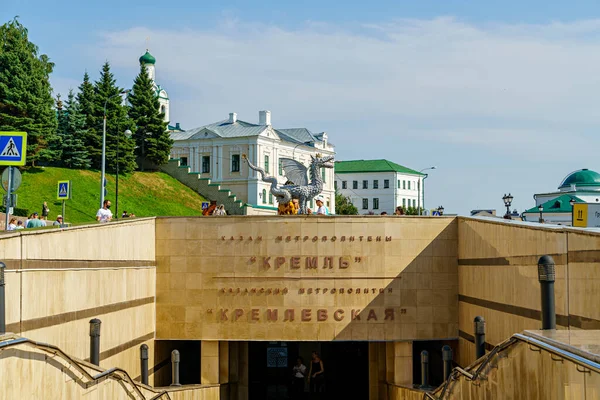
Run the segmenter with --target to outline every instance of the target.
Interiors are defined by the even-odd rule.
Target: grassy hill
[[[29,168],[22,171],[22,184],[16,192],[18,199],[17,208],[28,209],[29,213],[36,212],[41,213],[42,203],[46,201],[50,209],[49,220],[55,220],[57,215],[62,213],[62,202],[57,200],[57,181],[62,180],[72,180],[72,199],[66,202],[66,216],[65,221],[75,224],[95,221],[95,217],[100,201],[100,171],[77,170],[45,167],[46,168]],[[125,210],[139,217],[158,216],[194,216],[201,215],[201,204],[205,199],[173,178],[161,172],[135,172],[126,176],[119,175],[119,215]],[[107,175],[107,199],[111,200],[113,214],[115,211],[115,175]]]

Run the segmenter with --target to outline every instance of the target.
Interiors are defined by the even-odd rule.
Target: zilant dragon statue
[[[307,214],[307,203],[316,196],[323,191],[323,182],[319,168],[333,168],[333,156],[328,156],[324,157],[319,154],[315,157],[311,155],[311,162],[308,168],[298,161],[288,158],[280,158],[285,175],[293,184],[284,185],[278,187],[277,177],[268,175],[263,168],[257,167],[252,164],[244,153],[242,156],[247,162],[250,168],[260,173],[262,181],[266,182],[271,184],[270,192],[274,195],[280,204],[287,204],[293,199],[298,199],[300,207],[299,214]],[[310,183],[307,174],[310,170]]]

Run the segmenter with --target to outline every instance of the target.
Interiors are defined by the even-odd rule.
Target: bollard
[[[140,351],[141,373],[141,383],[147,385],[148,385],[148,347],[145,343],[140,346]]]
[[[179,370],[180,358],[180,354],[178,350],[173,350],[171,354],[172,370],[172,382],[171,386],[181,386],[179,379]]]
[[[476,359],[482,358],[485,354],[485,322],[484,318],[480,316],[476,316],[474,320],[474,331],[475,333],[474,337],[475,345]]]
[[[5,298],[5,271],[6,265],[2,262],[0,262],[0,335],[5,334],[6,332],[6,328],[5,309],[6,305]]]
[[[548,255],[543,255],[538,262],[538,278],[541,288],[542,330],[556,329],[555,297],[554,289],[555,275],[555,264],[553,258]]]
[[[453,353],[451,347],[445,344],[442,348],[443,370],[443,374],[444,380],[447,380],[451,374],[452,368]]]
[[[421,389],[426,389],[430,388],[429,383],[429,356],[427,351],[423,350],[421,353],[421,372],[422,382]]]
[[[99,366],[100,360],[100,338],[101,320],[95,318],[89,321],[90,325],[90,362],[95,365]]]

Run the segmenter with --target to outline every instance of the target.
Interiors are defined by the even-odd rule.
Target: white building
[[[587,169],[582,169],[573,172],[566,176],[559,185],[558,190],[553,192],[534,194],[535,203],[535,207],[527,210],[523,213],[524,220],[535,222],[539,221],[540,217],[540,211],[539,206],[542,205],[541,214],[541,218],[547,223],[567,225],[572,225],[572,205],[570,204],[572,200],[576,203],[600,203],[600,174],[594,171]]]
[[[164,119],[166,122],[170,122],[169,107],[169,99],[167,93],[161,86],[156,83],[156,74],[155,67],[156,59],[147,50],[145,54],[140,57],[139,60],[140,64],[145,67],[147,72],[149,76],[152,81],[155,93],[159,100],[159,105],[161,113],[164,113]]]
[[[424,190],[423,181],[426,175],[411,169],[387,160],[368,160],[336,161],[335,166],[335,182],[338,192],[342,195],[349,198],[362,214],[371,212],[378,214],[385,211],[391,215],[398,206],[402,206],[406,209],[411,207],[415,208],[420,207],[424,209]]]
[[[212,183],[217,183],[231,191],[239,199],[253,207],[275,213],[277,209],[277,202],[270,193],[270,184],[261,180],[258,173],[250,169],[241,156],[245,153],[252,164],[264,168],[269,174],[277,177],[279,184],[285,184],[287,180],[280,162],[281,157],[294,159],[308,166],[312,156],[319,154],[326,156],[335,154],[334,147],[328,140],[326,132],[314,133],[305,128],[279,129],[272,126],[270,111],[260,111],[258,124],[239,120],[236,113],[230,113],[228,119],[186,131],[171,131],[171,137],[174,141],[170,158],[179,158],[183,164],[191,167],[192,172],[201,174],[202,178],[210,178]],[[334,169],[321,168],[321,176],[324,182],[322,194],[331,213],[335,213]],[[308,204],[312,209],[315,205],[313,201]]]

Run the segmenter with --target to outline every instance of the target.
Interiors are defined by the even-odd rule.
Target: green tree
[[[46,161],[50,165],[58,166],[63,165],[61,161],[62,157],[63,141],[66,130],[67,114],[63,106],[63,102],[60,94],[58,94],[55,101],[56,107],[55,111],[57,124],[56,130],[52,136],[47,139],[47,148],[43,149],[40,156],[40,160]]]
[[[88,135],[88,139],[92,141],[87,145],[93,168],[101,168],[102,156],[102,126],[104,115],[104,109],[106,105],[106,163],[108,171],[115,171],[117,163],[117,149],[118,147],[119,167],[120,172],[127,173],[135,170],[136,166],[134,151],[135,144],[133,140],[126,137],[124,131],[133,129],[133,124],[127,115],[127,107],[123,105],[122,89],[117,86],[114,76],[110,71],[110,65],[107,61],[103,66],[99,80],[95,82],[94,91],[93,111],[94,117],[92,123],[100,134]],[[94,147],[89,148],[90,144]]]
[[[81,112],[79,103],[75,99],[75,95],[71,89],[66,102],[65,115],[65,124],[64,135],[62,139],[62,161],[63,165],[69,168],[80,169],[88,169],[91,165],[90,159],[86,148],[84,142],[86,135],[86,116]]]
[[[100,140],[101,142],[102,128],[102,120],[98,121],[99,125],[95,126],[94,103],[94,86],[90,81],[89,73],[85,72],[84,74],[83,81],[79,87],[79,91],[77,94],[76,99],[79,111],[84,117],[84,135],[83,140],[88,152],[93,152],[95,144]],[[98,135],[100,135],[100,139],[96,139]]]
[[[159,112],[160,104],[154,88],[153,83],[142,64],[139,74],[135,79],[132,92],[128,98],[130,104],[129,115],[136,125],[133,136],[137,146],[135,152],[139,159],[143,170],[144,163],[147,161],[155,165],[160,165],[164,164],[168,161],[173,141],[170,137],[167,127],[167,122],[164,121],[164,113]]]
[[[47,161],[53,156],[52,152],[42,152],[47,146],[47,142],[55,133],[57,122],[53,108],[52,89],[49,80],[54,65],[45,54],[39,55],[39,48],[28,39],[28,31],[16,18],[0,27],[0,131],[23,131],[28,133],[27,148],[27,163],[34,165],[39,160]]]
[[[340,194],[336,190],[335,197],[335,202],[336,214],[343,215],[358,215],[358,210],[351,202],[349,197],[346,197]]]

